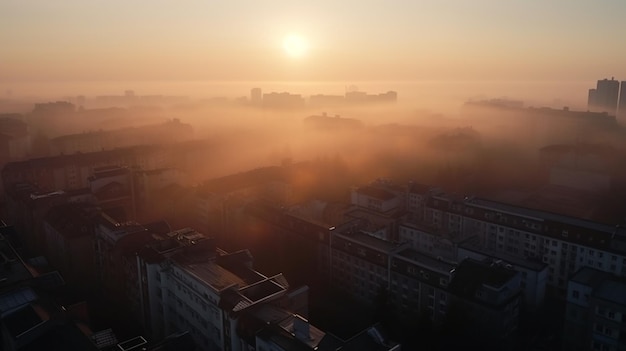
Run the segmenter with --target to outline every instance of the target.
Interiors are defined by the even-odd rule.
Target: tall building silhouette
[[[254,105],[261,105],[262,101],[262,92],[261,88],[252,88],[251,91],[250,102]]]
[[[622,81],[621,84],[620,95],[619,99],[618,112],[618,117],[622,118],[626,118],[626,81]]]
[[[596,89],[589,89],[588,106],[589,110],[597,112],[606,112],[610,115],[616,115],[620,84],[621,83],[613,78],[610,80],[606,79],[598,80]]]
[[[598,101],[597,94],[597,90],[594,88],[590,89],[589,88],[588,97],[588,110],[593,111],[595,111],[597,109]]]

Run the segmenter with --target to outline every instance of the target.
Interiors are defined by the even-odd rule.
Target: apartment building
[[[93,173],[94,168],[106,166],[119,166],[136,167],[146,170],[164,168],[173,163],[172,153],[165,146],[148,145],[146,146],[138,146],[86,153],[77,153],[69,155],[60,155],[48,157],[36,158],[28,160],[8,163],[2,170],[2,181],[5,189],[11,189],[14,184],[28,182],[36,185],[43,191],[69,190],[89,187],[88,179]]]
[[[561,295],[566,287],[568,278],[581,267],[590,267],[620,275],[626,275],[626,250],[621,244],[626,234],[613,226],[592,221],[478,198],[459,198],[442,194],[428,196],[424,212],[424,222],[447,233],[460,232],[464,237],[478,236],[480,240],[479,245],[496,255],[503,254],[529,260],[540,260],[548,265],[548,286]]]
[[[179,331],[188,330],[199,348],[203,350],[244,350],[245,345],[236,332],[240,315],[251,307],[277,300],[285,296],[289,285],[282,274],[268,277],[252,269],[252,258],[248,251],[242,251],[227,253],[215,247],[215,241],[193,230],[186,229],[167,233],[168,238],[151,243],[141,250],[137,256],[137,264],[140,274],[140,293],[143,319],[146,327],[153,335],[165,335]]]
[[[459,261],[468,258],[501,266],[520,272],[521,276],[522,301],[524,310],[529,311],[533,311],[542,307],[544,303],[548,277],[548,265],[540,260],[536,259],[524,258],[493,250],[489,250],[481,246],[479,237],[475,236],[462,241],[457,248],[457,257]]]
[[[596,351],[613,350],[626,350],[626,280],[622,277],[618,277],[612,274],[593,268],[583,267],[573,275],[568,284],[566,309],[563,336],[563,350],[592,350]]]
[[[366,303],[373,303],[382,292],[387,291],[398,318],[413,319],[420,315],[424,315],[436,325],[442,325],[448,316],[450,305],[458,306],[457,311],[462,310],[469,314],[464,317],[480,319],[482,315],[490,316],[475,328],[486,335],[504,337],[517,328],[521,295],[521,274],[504,266],[494,265],[468,259],[462,261],[458,264],[440,257],[435,258],[421,253],[410,247],[410,243],[400,243],[383,240],[353,229],[339,227],[331,233],[331,278],[332,286]],[[506,322],[500,325],[498,320]]]

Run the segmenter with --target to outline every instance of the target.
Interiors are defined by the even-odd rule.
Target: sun
[[[295,34],[290,34],[284,38],[283,43],[283,48],[288,56],[295,58],[302,57],[307,53],[308,49],[308,44],[305,38],[299,35]]]

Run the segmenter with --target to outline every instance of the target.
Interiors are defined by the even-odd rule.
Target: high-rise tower
[[[252,88],[251,91],[251,95],[250,100],[251,104],[256,105],[261,105],[262,101],[262,92],[261,88]]]
[[[618,81],[613,78],[611,80],[605,79],[597,81],[596,96],[596,110],[600,112],[606,112],[610,115],[616,115],[619,92],[620,85]]]

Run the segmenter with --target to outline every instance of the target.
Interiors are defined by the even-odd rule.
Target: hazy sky
[[[626,0],[394,0],[319,0],[313,1],[261,0],[126,0],[39,0],[0,0],[0,81],[83,80],[315,80],[319,81],[378,80],[594,80],[608,76],[626,80]],[[281,42],[291,33],[295,33],[308,42],[309,50],[298,59],[285,54]]]

